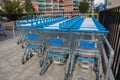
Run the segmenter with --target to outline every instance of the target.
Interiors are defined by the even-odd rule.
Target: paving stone
[[[34,74],[31,78],[30,80],[46,80],[45,77],[42,76],[42,77],[38,74]]]
[[[13,79],[14,80],[30,80],[33,74],[33,73],[27,70],[26,70],[22,72]]]

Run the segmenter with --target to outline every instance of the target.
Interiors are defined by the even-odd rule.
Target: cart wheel
[[[30,59],[33,55],[31,49],[29,52],[29,57]]]
[[[22,60],[22,64],[26,64],[25,63],[27,60],[27,56],[26,58],[24,54]]]
[[[19,43],[22,43],[22,40],[20,40]]]
[[[20,44],[20,39],[18,39],[17,42],[17,44]]]
[[[22,44],[21,48],[24,49],[24,46]]]
[[[28,55],[27,55],[29,51],[30,50],[26,48],[22,59],[22,63],[24,64],[28,59]]]
[[[27,54],[26,60],[29,60],[30,58]]]
[[[45,51],[45,47],[44,46],[41,50],[41,58],[43,56]]]
[[[30,56],[31,58],[33,55],[31,51]]]
[[[41,57],[41,53],[38,53],[38,57]]]
[[[29,60],[31,57],[30,55],[31,53],[30,49],[29,49],[27,57]]]
[[[40,61],[40,67],[42,67],[43,63],[43,61]]]
[[[72,76],[73,75],[65,74],[64,80],[71,80]]]
[[[42,53],[41,49],[39,52],[38,50],[38,57],[41,57],[41,51]]]
[[[18,41],[19,45],[21,43],[21,39],[18,39],[17,43]]]
[[[22,64],[25,64],[26,61],[23,57],[22,60]]]
[[[5,37],[8,37],[6,36],[8,35],[4,34]]]
[[[23,44],[25,43],[22,43],[21,48],[24,49],[24,45]]]
[[[72,71],[74,71],[75,70],[75,66],[74,66]]]
[[[68,80],[71,80],[72,79],[72,75],[68,75]]]
[[[64,79],[65,80],[69,79],[68,78],[68,75],[66,73]]]
[[[54,63],[53,62],[53,59],[50,59],[50,64]]]
[[[19,41],[17,41],[17,44],[19,44]]]
[[[44,75],[46,70],[45,69],[41,69],[40,72],[41,77],[43,75]]]

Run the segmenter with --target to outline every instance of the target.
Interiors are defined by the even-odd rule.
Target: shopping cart
[[[27,31],[26,32],[27,28],[27,27],[31,26],[31,23],[39,20],[40,19],[34,19],[30,18],[32,19],[28,18],[30,19],[18,20],[15,22],[16,26],[16,28],[20,29],[20,33],[17,41],[17,44],[21,43],[25,41],[25,35]]]
[[[73,43],[73,53],[70,60],[70,65],[68,69],[66,69],[66,71],[65,75],[64,80],[70,80],[72,77],[74,69],[75,71],[75,66],[78,65],[80,66],[81,73],[82,73],[87,76],[88,75],[94,73],[96,73],[96,76],[91,76],[92,80],[101,80],[102,78],[102,66],[101,55],[98,46],[98,44],[99,46],[101,42],[102,44],[102,40],[103,40],[101,36],[102,36],[107,33],[109,32],[102,26],[99,24],[98,26],[98,23],[94,18],[87,18],[83,19],[85,18],[82,19],[71,28]],[[97,22],[97,24],[95,23]],[[84,77],[83,75],[82,77]]]
[[[39,38],[37,33],[36,28],[40,27],[41,23],[40,23],[39,19],[26,19],[28,20],[16,21],[17,25],[15,26],[20,29],[21,29],[20,35],[18,39],[18,42],[22,41],[22,47],[26,47],[25,48],[22,60],[22,64],[24,64],[29,58],[30,60],[31,55],[32,57],[32,52],[35,52],[37,50],[39,54],[42,47],[41,42],[40,44]]]
[[[66,21],[68,20],[63,20],[59,22],[52,25],[50,25],[46,27],[45,27],[42,29],[38,29],[39,33],[39,34],[43,34],[43,38],[41,35],[40,38],[41,36],[43,40],[44,38],[45,44],[46,42],[45,50],[44,54],[40,61],[40,68],[41,66],[40,71],[40,75],[42,75],[46,72],[47,68],[51,65],[50,64],[54,63],[58,64],[63,65],[66,63],[70,53],[70,42],[69,44],[70,39],[68,29],[63,29],[62,24]],[[60,21],[58,20],[54,22]]]
[[[54,33],[54,36],[51,34],[53,36],[50,36],[48,37],[48,41],[46,41],[46,47],[44,48],[46,48],[43,56],[41,60],[41,62],[40,67],[41,65],[40,75],[43,75],[51,63],[53,62],[57,64],[65,64],[67,61],[67,57],[68,59],[70,48],[69,49],[69,44],[68,40],[69,42],[68,33],[67,32],[57,31],[58,32]]]
[[[17,43],[19,44],[19,43],[22,43],[22,48],[24,48],[25,43],[26,44],[26,35],[28,33],[28,28],[31,26],[31,28],[42,27],[43,24],[42,18],[35,18],[35,19],[33,18],[33,19],[20,20],[20,21],[16,21],[16,27],[20,29],[20,34],[19,35]],[[33,25],[32,24],[33,24]],[[31,25],[32,25],[32,26]]]
[[[26,30],[25,39],[25,43],[26,43],[23,56],[22,59],[22,64],[23,64],[29,59],[30,59],[31,56],[32,58],[32,53],[36,51],[38,51],[39,54],[42,48],[42,43],[40,43],[38,34],[37,33],[36,29],[38,26],[37,27],[37,22],[33,22],[32,24],[31,22],[31,26],[27,26]]]

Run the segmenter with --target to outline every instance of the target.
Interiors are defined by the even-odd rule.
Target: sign
[[[105,9],[103,5],[99,5],[98,7],[98,11],[103,11]]]

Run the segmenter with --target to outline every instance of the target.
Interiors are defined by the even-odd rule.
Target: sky
[[[94,3],[95,4],[100,4],[101,2],[104,3],[104,0],[95,0]]]

